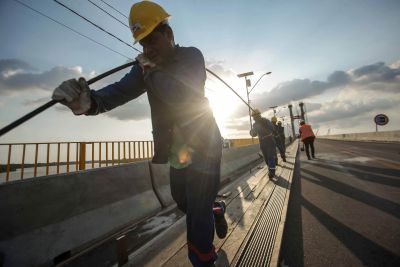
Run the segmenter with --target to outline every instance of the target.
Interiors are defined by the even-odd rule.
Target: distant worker
[[[257,109],[252,110],[252,117],[254,118],[255,122],[252,129],[250,131],[250,136],[254,137],[258,136],[261,150],[264,157],[265,162],[268,167],[268,175],[271,180],[275,176],[276,166],[276,143],[274,137],[274,127],[272,123],[267,119],[262,117],[261,112]]]
[[[281,143],[283,147],[285,152],[286,152],[285,137],[284,127],[282,126],[282,122],[280,121],[278,121],[277,126],[278,132],[281,142]]]
[[[271,119],[272,125],[273,123],[274,131],[274,136],[276,144],[280,153],[281,157],[284,162],[286,162],[285,148],[284,143],[284,142],[282,143],[281,137],[280,137],[278,125],[276,125],[277,121],[277,119],[274,115]]]
[[[151,110],[152,126],[154,142],[154,155],[152,162],[156,164],[170,163],[170,177],[171,193],[179,209],[186,213],[188,256],[193,266],[213,266],[217,256],[213,244],[214,229],[220,239],[226,236],[228,227],[225,218],[225,202],[215,202],[220,183],[220,167],[222,151],[221,135],[208,103],[204,89],[206,78],[205,62],[202,54],[196,47],[182,47],[175,44],[173,31],[168,22],[169,14],[158,4],[148,1],[134,3],[130,11],[129,23],[135,41],[143,47],[143,53],[137,56],[137,64],[119,81],[96,91],[90,90],[84,78],[64,81],[53,93],[53,99],[60,101],[71,109],[75,115],[96,115],[113,109],[147,92]]]
[[[306,122],[302,121],[301,120],[299,130],[301,141],[304,143],[305,147],[306,153],[308,160],[311,160],[309,149],[311,146],[311,154],[312,158],[315,158],[315,154],[314,145],[315,136],[310,125],[305,123]]]

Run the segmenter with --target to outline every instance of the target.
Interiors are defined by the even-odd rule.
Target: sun
[[[226,121],[232,118],[234,111],[238,108],[239,104],[237,98],[233,93],[229,91],[224,88],[214,86],[213,88],[206,88],[206,96],[208,99],[215,118],[220,127]]]

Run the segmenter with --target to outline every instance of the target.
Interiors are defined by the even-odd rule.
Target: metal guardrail
[[[92,168],[116,165],[141,160],[152,159],[154,146],[153,141],[101,141],[99,142],[59,142],[37,143],[6,143],[0,144],[0,182],[7,182],[14,180],[41,176],[53,174],[65,173]]]
[[[96,142],[56,142],[34,143],[4,143],[0,144],[0,183],[15,180],[21,180],[25,178],[44,176],[94,168],[117,165],[140,160],[146,160],[152,158],[154,153],[154,145],[153,141],[100,141]],[[242,138],[240,139],[224,139],[224,147],[227,141],[226,147],[239,147],[254,144],[258,144],[258,138]]]

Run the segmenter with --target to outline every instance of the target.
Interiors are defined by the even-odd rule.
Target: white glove
[[[139,54],[136,58],[136,59],[141,67],[143,71],[143,73],[147,72],[148,70],[156,67],[156,64],[151,61],[143,54]]]
[[[54,90],[52,97],[53,100],[56,100],[70,108],[75,115],[79,115],[84,114],[89,110],[91,106],[90,89],[85,79],[81,77],[78,81],[75,79],[66,80],[59,86]]]
[[[253,137],[256,137],[257,135],[257,133],[255,129],[253,127],[250,131],[250,135]]]

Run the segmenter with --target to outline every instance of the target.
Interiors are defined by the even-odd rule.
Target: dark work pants
[[[269,173],[275,175],[276,165],[276,160],[277,162],[276,155],[276,144],[272,137],[270,137],[260,140],[260,146],[265,162],[266,163],[268,167]]]
[[[309,137],[305,139],[304,138],[303,142],[305,146],[306,154],[309,160],[310,159],[311,159],[309,151],[310,146],[311,148],[311,155],[314,159],[315,155],[314,144],[315,137]]]
[[[285,147],[284,143],[281,142],[281,138],[279,137],[275,137],[275,139],[276,145],[282,158],[286,157],[285,156]]]
[[[181,169],[170,168],[170,180],[172,197],[176,202],[179,209],[186,213],[188,252],[189,258],[193,266],[211,266],[216,259],[215,249],[213,245],[214,233],[214,221],[213,206],[219,188],[220,180],[220,168],[221,158],[215,158],[197,157],[193,155],[192,164],[185,168]]]

